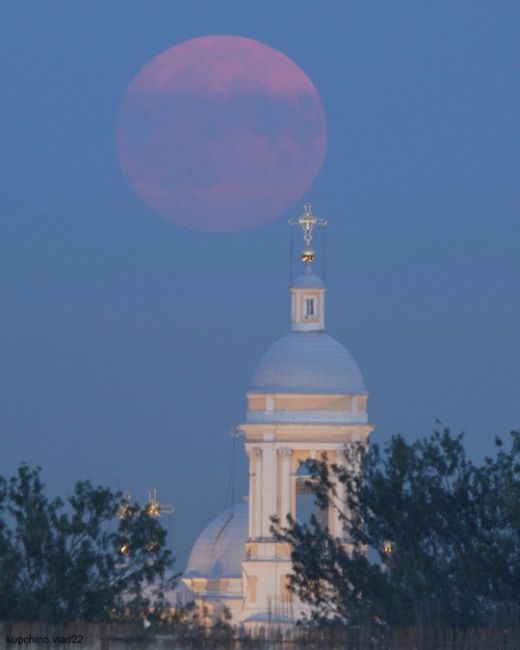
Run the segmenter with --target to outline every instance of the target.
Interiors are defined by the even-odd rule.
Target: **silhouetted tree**
[[[167,577],[173,562],[170,551],[165,548],[166,533],[157,520],[136,504],[125,503],[125,517],[121,517],[122,495],[101,487],[93,487],[89,481],[77,482],[72,495],[65,502],[58,498],[50,501],[45,495],[39,469],[32,469],[22,463],[16,475],[8,481],[0,476],[0,620],[22,620],[61,623],[80,620],[101,621],[158,617],[167,605],[164,596],[165,590],[174,586],[176,578]]]
[[[340,507],[344,529],[343,539],[333,538],[314,515],[309,525],[302,525],[289,517],[285,526],[275,521],[275,530],[280,540],[291,543],[294,572],[290,585],[303,601],[312,606],[312,623],[349,623],[374,616],[390,624],[440,623],[462,626],[485,623],[503,607],[520,604],[520,432],[512,432],[510,450],[506,451],[501,440],[496,438],[496,454],[479,466],[467,459],[461,436],[453,437],[447,429],[425,439],[410,443],[395,435],[382,451],[377,444],[366,446],[356,443],[346,446],[345,465],[328,465],[324,459],[313,463],[314,482],[308,484],[314,489],[318,507]],[[339,501],[338,484],[345,485],[347,497],[344,504]]]

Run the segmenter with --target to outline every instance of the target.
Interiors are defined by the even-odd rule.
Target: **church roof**
[[[268,392],[293,393],[366,393],[362,376],[358,366],[348,351],[336,340],[324,332],[298,332],[292,331],[277,341],[266,353],[257,367],[252,379],[250,391],[264,393]]]
[[[245,545],[248,535],[248,503],[240,502],[219,515],[201,532],[192,549],[184,576],[186,578],[195,578],[199,577],[208,579],[242,577],[241,563],[245,558]]]
[[[315,288],[324,289],[325,285],[322,279],[318,275],[314,273],[310,265],[305,268],[304,272],[299,275],[296,279],[293,284],[293,288]]]

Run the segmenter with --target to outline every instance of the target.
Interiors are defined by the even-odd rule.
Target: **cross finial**
[[[130,492],[126,492],[122,494],[122,499],[118,511],[118,515],[120,519],[125,519],[131,516],[132,512],[132,508],[131,501],[132,496]]]
[[[327,220],[318,218],[311,212],[312,205],[308,203],[304,205],[304,213],[297,219],[288,220],[290,225],[297,225],[301,227],[303,231],[303,238],[305,243],[305,247],[301,254],[302,261],[306,264],[310,264],[314,258],[314,251],[311,247],[311,244],[313,236],[313,230],[315,226],[321,226],[323,227],[327,225]]]
[[[157,498],[157,489],[153,488],[148,491],[148,503],[141,511],[146,512],[149,516],[158,517],[162,514],[171,514],[175,511],[173,505],[169,504],[160,504]],[[131,492],[125,492],[122,496],[121,504],[118,509],[118,515],[120,519],[126,519],[134,515],[139,510],[131,504]]]
[[[157,489],[153,488],[148,491],[148,504],[146,510],[149,515],[153,517],[158,517],[162,514],[171,514],[175,511],[173,505],[169,504],[164,505],[159,503],[157,497]]]

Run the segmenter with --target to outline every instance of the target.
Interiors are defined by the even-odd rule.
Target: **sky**
[[[165,521],[181,569],[198,532],[227,505],[232,462],[231,428],[245,419],[245,391],[263,352],[289,329],[289,218],[298,216],[307,200],[318,216],[327,218],[325,273],[328,331],[355,356],[370,394],[369,419],[376,427],[372,439],[381,443],[397,432],[412,440],[432,433],[437,419],[464,436],[469,454],[477,460],[493,450],[494,436],[520,427],[520,120],[520,5],[516,0],[382,1],[131,1],[90,2],[6,0],[0,9],[0,139],[2,158],[0,181],[0,436],[0,475],[11,476],[21,461],[40,466],[50,494],[67,494],[79,478],[130,492],[141,501],[156,486],[160,501],[174,504],[176,512]],[[254,38],[284,53],[306,72],[320,93],[328,124],[328,149],[323,167],[308,193],[275,222],[246,232],[214,234],[187,230],[160,217],[138,200],[118,165],[115,144],[116,113],[125,89],[143,65],[167,47],[211,33]],[[235,495],[247,493],[247,466],[238,441]]]

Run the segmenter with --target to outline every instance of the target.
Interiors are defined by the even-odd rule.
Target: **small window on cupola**
[[[316,311],[315,298],[313,297],[306,297],[305,300],[305,309],[304,313],[306,319],[312,319],[316,317]]]

